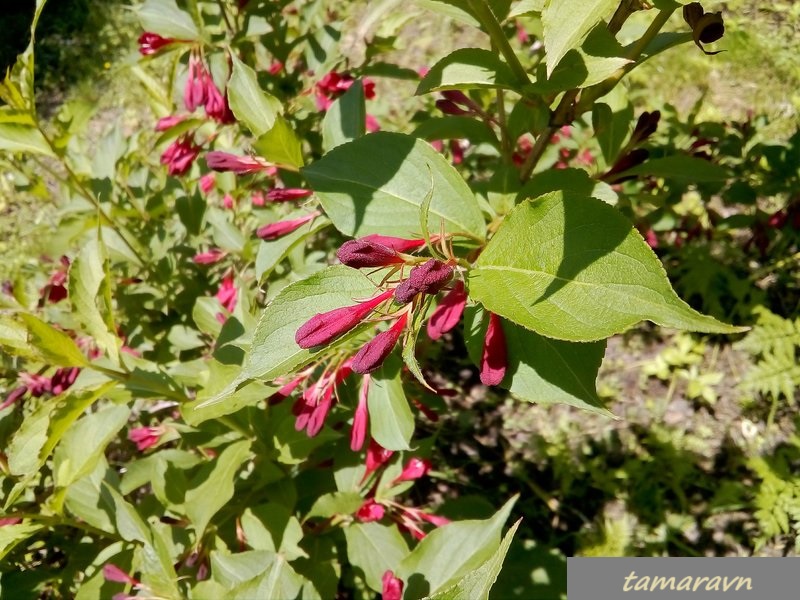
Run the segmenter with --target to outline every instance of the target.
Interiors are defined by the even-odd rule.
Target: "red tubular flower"
[[[210,151],[205,156],[206,162],[209,168],[216,171],[231,171],[238,174],[247,174],[262,171],[266,171],[270,172],[274,171],[274,166],[262,159],[255,157],[236,155],[221,151]]]
[[[480,367],[480,381],[486,385],[499,385],[502,381],[505,375],[507,367],[507,351],[505,338],[500,317],[493,313],[489,313],[489,323],[484,342]]]
[[[53,395],[58,395],[65,391],[72,386],[80,372],[80,367],[65,367],[57,370],[52,377],[50,381],[50,390]]]
[[[443,113],[449,115],[461,116],[462,115],[473,115],[472,111],[462,108],[454,102],[443,98],[436,101],[435,106]]]
[[[385,510],[384,506],[376,502],[374,499],[370,498],[363,503],[356,513],[356,518],[362,522],[368,522],[377,521],[383,518],[385,514]]]
[[[408,320],[408,312],[404,312],[401,316],[390,328],[374,337],[373,339],[365,344],[353,358],[352,367],[353,371],[357,373],[364,374],[371,373],[380,367],[391,352],[404,330]]]
[[[376,117],[370,114],[366,114],[365,119],[365,127],[368,133],[373,133],[380,130],[380,125]]]
[[[162,426],[151,426],[149,427],[141,427],[130,430],[128,434],[128,439],[136,444],[139,451],[143,451],[157,444],[162,436],[166,433],[166,429]]]
[[[108,563],[102,569],[104,579],[107,581],[130,584],[134,586],[139,584],[139,581],[135,579],[114,564]]]
[[[266,200],[274,202],[279,202],[297,200],[305,198],[311,195],[313,191],[299,188],[273,188],[266,193]]]
[[[256,235],[263,240],[273,240],[293,232],[305,224],[313,221],[316,217],[321,215],[320,211],[315,211],[307,215],[299,218],[272,223],[261,227],[257,229]]]
[[[355,268],[364,268],[377,267],[403,263],[404,259],[399,255],[397,251],[385,245],[362,238],[345,242],[340,248],[337,253],[338,259],[345,265]]]
[[[307,388],[293,408],[293,410],[297,417],[295,427],[297,431],[305,429],[309,437],[315,437],[323,427],[325,419],[333,404],[335,387],[352,373],[351,361],[347,360],[338,367],[334,373],[326,373],[313,385]]]
[[[159,119],[154,129],[158,132],[162,132],[166,131],[171,128],[180,123],[184,120],[184,117],[179,115],[172,115]]]
[[[406,253],[422,247],[426,244],[424,239],[408,239],[389,236],[385,236],[377,234],[372,234],[360,238],[359,241],[370,242],[380,244],[398,252]],[[438,236],[431,236],[432,244],[439,240]]]
[[[225,194],[222,200],[223,206],[227,209],[233,209],[233,208],[235,204],[234,198],[229,194]]]
[[[351,432],[351,441],[350,446],[352,451],[360,451],[366,439],[368,423],[368,401],[367,403],[370,382],[371,378],[370,375],[364,375],[359,393],[358,405],[355,412],[353,424]]]
[[[268,69],[269,75],[275,76],[282,72],[284,68],[284,64],[280,61],[276,60],[273,60]]]
[[[215,173],[208,173],[200,177],[199,184],[201,190],[205,195],[214,190],[216,177]]]
[[[205,105],[207,98],[207,90],[206,79],[209,75],[205,65],[200,57],[193,51],[189,57],[188,72],[184,90],[184,102],[186,107],[189,112],[195,111],[197,107]]]
[[[407,279],[400,284],[395,290],[395,301],[401,304],[409,303],[416,295],[423,293],[434,294],[441,290],[451,279],[454,271],[452,266],[442,261],[435,259],[430,259],[425,263],[412,269]]]
[[[432,467],[432,463],[428,460],[414,457],[409,460],[400,475],[394,479],[392,483],[395,484],[405,481],[412,481],[426,475]]]
[[[192,134],[185,134],[172,143],[163,153],[160,160],[161,164],[168,165],[168,173],[172,176],[177,176],[185,174],[189,169],[199,154],[201,148],[194,143]]]
[[[403,589],[404,585],[403,581],[394,576],[394,574],[391,570],[387,570],[382,577],[382,600],[402,600]]]
[[[201,265],[213,264],[221,260],[226,254],[226,252],[217,248],[212,248],[210,250],[196,254],[192,259],[195,264],[203,264]]]
[[[336,309],[322,313],[317,313],[300,327],[295,334],[295,341],[302,348],[306,349],[327,344],[357,326],[372,310],[391,296],[393,290],[387,290],[366,301],[357,304]]]
[[[22,519],[17,517],[4,517],[0,519],[0,527],[18,524],[22,522]]]
[[[28,390],[27,386],[23,385],[16,388],[9,394],[4,402],[0,406],[0,412],[6,408],[14,403],[25,394]]]
[[[293,391],[304,381],[305,381],[310,373],[307,372],[300,375],[286,383],[276,392],[271,396],[269,397],[267,401],[270,406],[278,404],[290,396]]]
[[[165,38],[157,34],[150,32],[144,32],[138,37],[139,50],[142,55],[145,56],[154,54],[163,47],[175,42],[177,40],[170,38]]]
[[[378,443],[371,439],[366,452],[365,465],[366,469],[361,481],[362,484],[370,474],[389,461],[394,452],[381,447]]]
[[[427,333],[432,340],[437,340],[441,338],[443,334],[451,330],[457,325],[461,318],[468,298],[465,290],[464,283],[458,280],[450,292],[443,297],[426,324]]]
[[[206,72],[204,78],[206,100],[205,103],[205,109],[207,116],[222,124],[230,124],[237,121],[230,108],[226,95],[221,92],[216,86],[210,73]]]
[[[219,288],[216,294],[216,297],[228,312],[233,312],[237,302],[238,291],[234,284],[233,275],[226,275],[223,279]]]

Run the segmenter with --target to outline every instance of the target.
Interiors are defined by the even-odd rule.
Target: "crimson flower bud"
[[[208,167],[216,171],[231,171],[238,174],[246,174],[261,171],[271,171],[274,167],[262,159],[256,157],[246,156],[240,156],[220,151],[210,151],[205,156]]]
[[[432,340],[438,340],[445,333],[451,330],[457,325],[460,320],[467,301],[467,296],[464,285],[462,281],[458,281],[453,288],[441,301],[432,314],[427,323],[426,329],[429,336]]]
[[[452,266],[442,261],[435,259],[430,259],[425,263],[412,269],[407,279],[400,284],[395,290],[395,301],[401,304],[405,304],[411,301],[416,295],[421,293],[434,294],[441,290],[451,279],[454,271]]]
[[[104,579],[107,581],[130,584],[131,585],[137,585],[139,582],[114,564],[109,563],[104,565],[102,570]]]
[[[370,498],[363,503],[356,513],[356,517],[359,521],[364,522],[378,521],[383,518],[385,511],[384,506],[376,502],[374,499]]]
[[[4,402],[0,406],[0,410],[4,409],[11,405],[24,395],[28,390],[28,386],[22,385],[16,388],[9,394]]]
[[[368,419],[368,401],[367,403],[370,382],[371,378],[370,375],[364,375],[359,393],[358,405],[356,409],[351,432],[351,441],[350,446],[352,451],[359,451],[363,446],[367,435]]]
[[[362,481],[366,480],[368,476],[384,464],[389,461],[394,452],[381,447],[378,443],[371,439],[366,452],[365,466],[366,468]]]
[[[138,39],[140,53],[144,56],[146,56],[154,54],[163,47],[175,42],[176,40],[172,38],[165,38],[155,33],[149,32],[143,32]]]
[[[263,226],[257,229],[256,235],[263,240],[273,240],[293,232],[305,224],[311,221],[321,214],[318,210],[305,216],[295,219],[280,221]]]
[[[376,234],[372,234],[360,238],[360,241],[370,242],[380,244],[398,252],[409,252],[422,247],[426,244],[424,239],[408,239]],[[432,236],[431,241],[433,242],[439,239],[438,236]]]
[[[295,335],[295,341],[302,348],[307,349],[329,343],[338,337],[354,328],[377,306],[391,296],[393,290],[387,290],[371,299],[352,306],[347,306],[322,313],[316,314],[299,328]]]
[[[399,339],[406,325],[408,318],[408,313],[406,312],[387,330],[379,334],[369,342],[365,344],[353,358],[351,367],[354,372],[361,374],[366,374],[374,371],[379,368],[386,359]]]
[[[395,484],[405,481],[413,481],[426,475],[432,467],[432,463],[428,460],[414,457],[410,459],[399,476],[392,481]]]
[[[196,254],[192,259],[195,264],[203,264],[201,265],[213,264],[221,260],[226,254],[226,252],[217,248],[212,248],[210,250]]]
[[[403,581],[394,576],[394,574],[391,570],[387,570],[382,577],[382,600],[402,600],[403,589],[404,585]]]
[[[266,193],[266,200],[274,202],[278,202],[296,200],[305,198],[311,195],[313,191],[300,188],[273,188]]]
[[[337,252],[337,256],[343,264],[355,268],[365,268],[386,266],[392,264],[398,264],[404,262],[403,258],[393,249],[382,244],[362,239],[348,241],[344,243]]]
[[[435,102],[435,106],[443,113],[449,115],[454,115],[458,116],[465,115],[469,115],[473,114],[473,112],[462,108],[452,101],[445,99],[440,99]]]
[[[489,323],[484,341],[483,349],[480,368],[480,379],[483,384],[488,385],[499,385],[502,381],[505,375],[507,366],[507,351],[505,338],[500,317],[493,313],[489,313]]]
[[[155,127],[155,131],[160,132],[164,132],[178,124],[182,122],[185,117],[178,115],[171,115],[159,119]]]

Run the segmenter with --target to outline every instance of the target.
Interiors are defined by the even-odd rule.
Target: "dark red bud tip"
[[[416,295],[421,293],[434,294],[441,290],[451,279],[454,271],[453,267],[445,262],[434,259],[431,259],[425,263],[412,269],[407,279],[400,284],[395,290],[395,301],[401,304],[405,304],[411,301]]]
[[[462,281],[458,281],[453,288],[441,301],[432,314],[427,323],[427,333],[432,340],[438,340],[445,333],[451,330],[457,325],[460,320],[467,301],[467,295]]]
[[[365,302],[332,310],[324,313],[318,313],[302,325],[295,334],[295,341],[301,348],[306,349],[327,344],[356,326],[379,304],[391,296],[392,291],[388,290]]]
[[[399,252],[410,252],[425,245],[425,239],[410,239],[387,236],[376,234],[371,234],[360,238],[360,241],[376,243],[387,247]],[[434,243],[439,240],[439,236],[431,236],[431,242]]]
[[[501,383],[505,375],[507,367],[507,351],[505,337],[500,317],[494,313],[490,313],[490,318],[484,342],[480,368],[480,379],[483,384],[493,386]]]
[[[405,328],[408,318],[408,313],[404,313],[389,329],[379,334],[369,342],[363,346],[353,358],[351,366],[354,373],[365,374],[370,373],[378,369],[383,363],[391,352]]]
[[[350,240],[341,246],[336,255],[342,263],[353,268],[362,268],[377,267],[400,263],[404,262],[397,252],[391,248],[379,243],[363,240]]]

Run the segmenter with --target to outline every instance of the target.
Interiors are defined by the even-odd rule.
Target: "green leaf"
[[[490,591],[500,572],[514,536],[521,521],[521,518],[511,527],[504,537],[497,552],[479,568],[469,573],[452,587],[430,596],[430,600],[488,600]]]
[[[651,159],[624,172],[627,175],[645,175],[691,182],[713,182],[724,181],[731,177],[731,173],[723,167],[703,159],[683,154]]]
[[[371,297],[376,293],[376,286],[361,271],[340,265],[328,268],[304,280],[291,284],[282,290],[262,313],[254,333],[251,348],[247,352],[241,374],[222,391],[198,405],[198,409],[214,405],[233,394],[244,382],[254,379],[271,380],[284,375],[311,360],[320,349],[303,350],[295,343],[295,334],[298,328],[315,314],[354,304],[359,300]]]
[[[476,144],[485,142],[497,146],[499,142],[495,134],[489,126],[484,122],[471,117],[461,116],[446,116],[425,119],[414,131],[411,135],[427,140],[454,139],[467,139]]]
[[[398,566],[395,575],[405,581],[407,586],[405,596],[411,598],[432,595],[449,588],[470,572],[478,568],[496,554],[500,544],[502,528],[518,496],[516,496],[509,500],[492,518],[485,520],[469,520],[454,522],[437,528],[428,534]]]
[[[605,409],[596,392],[596,377],[605,352],[605,340],[588,343],[567,342],[541,336],[507,320],[503,320],[502,325],[506,340],[508,363],[506,375],[501,385],[516,397],[527,401],[548,404],[562,403],[610,416],[609,412]],[[470,357],[477,365],[480,359],[488,321],[479,306],[469,306],[465,311],[465,340]]]
[[[216,395],[237,379],[241,368],[237,365],[224,365],[212,359],[209,364],[210,370],[208,384],[197,395],[195,400],[181,405],[181,413],[188,424],[194,426],[209,420],[218,418],[225,415],[232,414],[247,406],[252,406],[257,404],[279,389],[277,386],[269,386],[259,381],[254,381],[242,386],[230,395],[225,403],[219,403],[207,406],[203,406],[206,400]]]
[[[266,133],[262,134],[254,144],[254,148],[259,155],[276,164],[293,166],[298,168],[304,165],[301,143],[297,135],[286,120],[281,115],[276,115],[273,126]]]
[[[469,273],[469,295],[491,311],[544,336],[571,341],[594,341],[619,333],[645,319],[667,327],[714,333],[735,333],[744,329],[724,324],[691,308],[676,295],[658,258],[634,228],[618,211],[599,200],[571,193],[553,192],[534,200],[524,202],[508,215]]]
[[[543,38],[546,54],[546,62],[548,79],[558,64],[568,51],[579,47],[584,39],[597,24],[611,16],[619,4],[619,0],[551,0],[545,4],[542,14]]]
[[[508,65],[502,61],[497,53],[482,49],[474,48],[462,48],[453,52],[439,61],[432,67],[419,84],[415,94],[420,95],[442,90],[455,89],[477,89],[498,88],[515,89],[517,85],[516,78]]]
[[[228,214],[219,209],[210,207],[206,212],[207,220],[212,228],[212,238],[217,246],[224,250],[236,253],[240,253],[244,248],[246,241],[241,229],[233,224]]]
[[[187,491],[185,499],[186,514],[193,524],[198,536],[202,535],[211,519],[217,511],[227,504],[234,494],[234,479],[237,471],[250,455],[250,441],[239,441],[228,446],[216,459],[210,469],[200,472],[200,482]]]
[[[304,522],[311,518],[317,517],[322,518],[329,518],[335,515],[349,515],[355,513],[363,503],[364,499],[359,492],[353,491],[351,492],[333,492],[321,495],[316,500],[309,511],[303,519]]]
[[[54,453],[53,466],[55,487],[65,487],[92,472],[105,451],[106,447],[126,423],[130,414],[130,408],[123,405],[109,407],[80,419],[68,429]]]
[[[324,151],[328,152],[334,148],[364,135],[366,131],[366,108],[362,80],[356,80],[344,94],[334,101],[324,116],[322,123],[322,146]]]
[[[0,150],[12,152],[18,152],[40,154],[52,157],[56,157],[47,141],[39,129],[33,125],[18,123],[0,122]]]
[[[295,599],[299,593],[304,581],[294,570],[281,555],[266,551],[250,551],[229,555],[215,551],[210,552],[212,576],[214,580],[222,584],[229,592],[228,597],[243,599],[258,598]]]
[[[76,366],[83,367],[89,364],[88,360],[75,343],[69,336],[34,316],[29,314],[22,314],[20,316],[28,331],[28,341],[45,360],[53,365],[69,367]]]
[[[592,112],[592,125],[606,165],[611,166],[616,161],[623,144],[630,134],[633,117],[633,104],[627,103],[619,112],[614,112],[608,104],[602,103],[595,103]]]
[[[547,0],[519,0],[513,4],[507,18],[508,20],[533,13],[541,13]]]
[[[609,184],[592,178],[585,170],[577,168],[566,168],[564,169],[548,169],[534,175],[519,191],[516,196],[516,201],[519,202],[529,198],[536,198],[549,192],[560,191],[570,191],[582,196],[588,196],[602,200],[613,207],[618,201],[617,195]]]
[[[414,419],[405,395],[403,384],[400,376],[402,363],[396,356],[392,355],[371,377],[368,392],[368,406],[371,437],[380,445],[389,450],[397,451],[410,449],[410,443],[414,430]]]
[[[189,15],[178,7],[175,0],[148,0],[137,9],[137,14],[144,31],[155,33],[163,37],[189,41],[199,39],[199,33],[194,23]]]
[[[367,585],[376,591],[382,591],[382,575],[388,570],[396,570],[401,561],[409,554],[409,549],[402,535],[394,524],[388,526],[373,522],[357,523],[344,528],[344,533],[347,545],[347,556],[350,563],[363,571]]]
[[[83,246],[69,269],[69,297],[72,307],[90,335],[100,347],[107,352],[109,357],[115,364],[119,363],[118,345],[119,341],[115,333],[116,330],[111,313],[111,292],[109,279],[107,250],[101,240],[92,239]],[[102,309],[98,307],[97,298],[99,297]]]
[[[474,27],[480,27],[479,21],[473,16],[466,0],[414,0],[416,4],[420,5],[430,11],[438,13]]]
[[[2,560],[15,546],[24,541],[45,528],[44,524],[27,521],[15,524],[6,525],[0,528],[0,560]]]
[[[282,554],[287,560],[292,561],[302,557],[308,557],[307,553],[298,545],[303,539],[303,531],[299,522],[288,508],[275,502],[271,502],[257,507],[246,509],[241,518],[241,525],[249,546],[257,550],[266,550]]]
[[[266,241],[262,240],[258,247],[255,264],[255,275],[260,282],[271,273],[276,266],[290,254],[293,249],[301,244],[310,237],[330,225],[330,221],[324,217],[318,217],[308,225],[301,227],[290,233],[274,240]],[[307,209],[302,209],[289,215],[285,219],[297,218],[308,213]]]
[[[283,108],[279,100],[261,89],[255,71],[241,61],[231,52],[232,72],[228,85],[228,96],[230,107],[236,118],[244,124],[256,137],[260,137],[267,132],[274,126],[278,116],[283,112]]]
[[[447,232],[464,234],[479,241],[485,237],[485,223],[477,200],[459,173],[437,152],[427,143],[414,137],[396,133],[378,132],[357,139],[334,149],[319,160],[301,170],[320,199],[325,211],[339,230],[347,235],[360,236],[373,233],[406,237],[420,234],[419,209],[430,188],[419,185],[421,180],[428,181],[432,173],[434,188],[430,214],[430,228],[438,232],[442,221]]]

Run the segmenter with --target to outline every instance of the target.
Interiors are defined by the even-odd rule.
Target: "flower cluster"
[[[322,112],[327,111],[333,103],[334,100],[343,94],[354,84],[356,80],[351,74],[332,71],[323,76],[314,87],[317,109]],[[364,95],[365,99],[370,100],[375,98],[375,82],[368,78],[363,78],[362,81]],[[378,123],[374,116],[367,114],[365,120],[366,129],[371,132],[377,131],[379,127]]]

